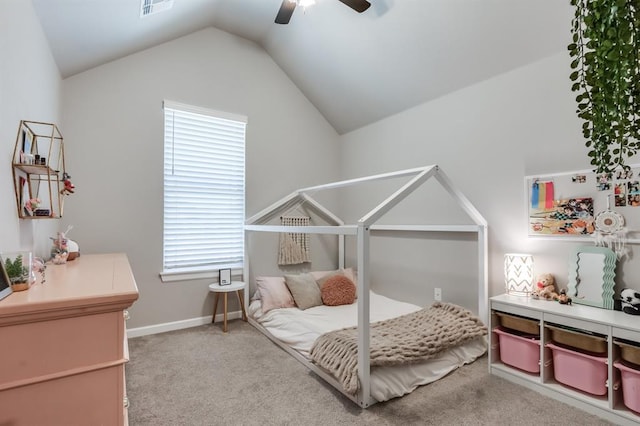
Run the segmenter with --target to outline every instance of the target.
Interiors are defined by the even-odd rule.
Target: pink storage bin
[[[614,362],[614,367],[618,368],[621,371],[623,399],[624,405],[635,412],[640,413],[640,370],[629,367],[618,361]]]
[[[540,369],[540,340],[537,338],[520,336],[516,334],[510,333],[499,328],[492,330],[499,336],[500,358],[503,363],[531,373],[539,373]]]
[[[553,360],[554,377],[558,382],[594,395],[605,395],[607,392],[607,356],[595,356],[561,347],[551,343],[544,345],[552,350]]]

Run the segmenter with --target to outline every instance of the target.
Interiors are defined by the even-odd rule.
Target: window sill
[[[182,281],[206,279],[213,279],[217,282],[219,274],[218,269],[213,270],[198,270],[168,271],[164,271],[159,274],[162,282],[169,282]],[[242,276],[243,270],[239,268],[237,269],[232,269],[232,278],[235,276],[239,277]]]

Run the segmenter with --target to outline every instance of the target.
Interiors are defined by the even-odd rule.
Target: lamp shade
[[[528,254],[510,253],[504,255],[506,293],[510,294],[526,296],[530,295],[532,291],[533,279],[533,256]]]

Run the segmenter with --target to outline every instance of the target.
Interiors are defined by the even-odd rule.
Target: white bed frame
[[[423,167],[370,176],[299,189],[246,220],[245,229],[245,247],[244,274],[245,280],[249,279],[248,233],[255,232],[333,234],[338,236],[338,268],[344,268],[345,246],[345,235],[356,236],[357,245],[358,341],[358,376],[361,386],[356,396],[346,393],[335,378],[274,337],[256,321],[249,317],[249,322],[278,345],[361,407],[366,408],[378,402],[370,396],[370,360],[368,356],[370,343],[370,328],[369,273],[370,255],[369,244],[371,231],[467,232],[477,233],[478,249],[478,316],[488,325],[488,247],[487,222],[470,202],[452,183],[443,171],[436,164]],[[374,225],[377,221],[410,194],[432,177],[450,194],[476,225]],[[385,200],[358,220],[356,225],[347,225],[337,216],[310,196],[317,191],[349,186],[379,180],[385,180],[407,176],[408,181]],[[293,226],[267,225],[272,219],[302,204],[311,208],[331,225],[325,226]],[[247,309],[250,297],[245,297]]]

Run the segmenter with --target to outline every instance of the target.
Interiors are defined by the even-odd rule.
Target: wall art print
[[[529,235],[563,235],[572,236],[593,234],[595,229],[593,199],[588,197],[580,198],[559,199],[536,204],[532,202],[529,211]]]

